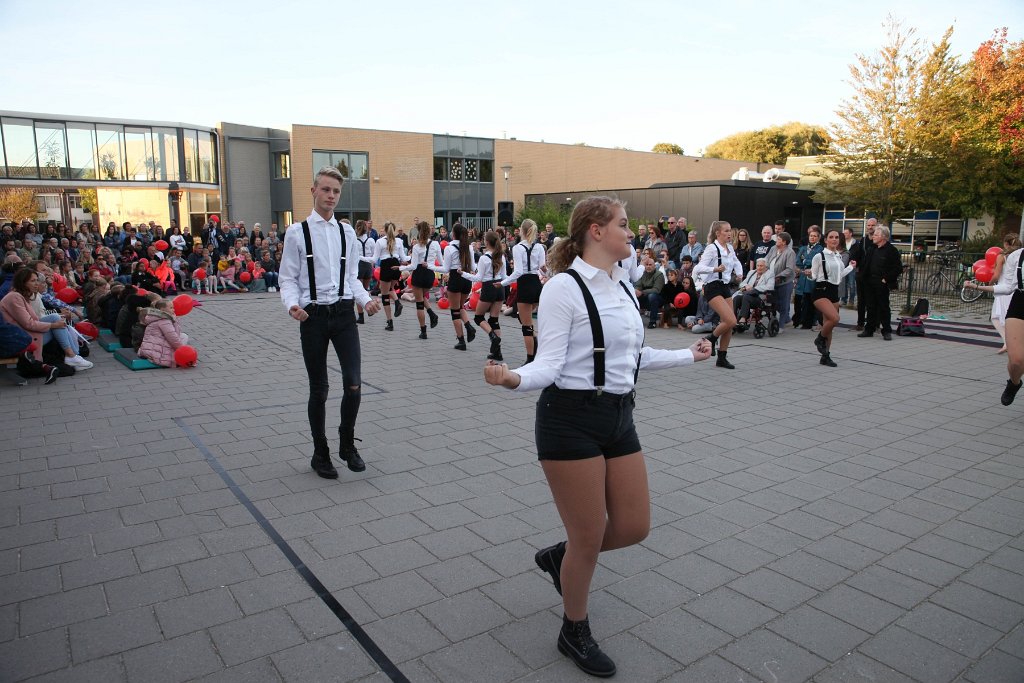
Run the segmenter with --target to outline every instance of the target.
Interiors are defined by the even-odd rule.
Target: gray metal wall
[[[288,150],[288,135],[286,131],[227,123],[223,123],[220,130],[223,138],[225,176],[222,180],[225,191],[224,213],[226,218],[233,221],[243,220],[249,228],[258,221],[266,231],[273,221],[273,211],[290,210],[291,198],[291,181],[286,179],[273,180],[273,152]]]

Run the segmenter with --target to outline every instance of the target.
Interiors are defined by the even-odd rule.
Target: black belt
[[[617,394],[604,391],[592,390],[580,390],[564,389],[560,388],[555,385],[550,385],[543,391],[554,393],[560,395],[574,397],[578,397],[585,400],[593,400],[616,404],[621,404],[635,399],[635,390],[622,394]]]
[[[312,302],[303,309],[311,316],[329,316],[333,314],[339,314],[346,310],[352,310],[354,305],[354,300],[350,299],[341,299],[331,304],[319,304]]]

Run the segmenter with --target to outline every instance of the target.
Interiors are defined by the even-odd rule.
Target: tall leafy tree
[[[19,221],[25,219],[35,219],[39,211],[38,205],[35,198],[35,192],[29,188],[5,188],[0,190],[0,217],[13,221]]]
[[[705,152],[705,157],[746,160],[774,164],[784,164],[789,156],[814,156],[827,153],[830,143],[829,134],[824,128],[800,122],[792,122],[781,125],[773,126],[761,130],[739,132],[717,141],[708,146]]]
[[[680,155],[684,155],[684,151],[682,147],[674,143],[661,142],[654,145],[651,151],[657,153]]]

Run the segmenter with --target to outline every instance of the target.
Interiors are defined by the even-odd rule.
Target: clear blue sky
[[[1008,26],[1012,40],[1024,38],[1023,0],[877,2],[731,2],[727,3],[566,1],[444,2],[386,2],[223,0],[161,2],[0,0],[0,22],[8,45],[0,64],[0,109],[121,118],[167,120],[209,125],[224,121],[281,127],[300,123],[460,134],[647,149],[659,141],[676,142],[693,154],[724,135],[792,120],[827,125],[850,88],[844,81],[856,53],[873,53],[884,41],[882,23],[891,11],[928,42],[937,40],[948,25],[955,25],[954,50],[966,56],[1000,26]]]

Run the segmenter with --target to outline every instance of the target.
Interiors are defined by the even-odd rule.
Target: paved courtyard
[[[488,387],[482,380],[484,340],[457,354],[448,321],[419,341],[412,306],[387,334],[380,314],[361,327],[365,380],[358,432],[368,471],[328,482],[310,473],[305,378],[296,329],[273,295],[216,296],[181,321],[201,353],[199,369],[130,372],[102,350],[94,351],[95,369],[51,386],[0,384],[0,675],[2,681],[461,681],[589,681],[555,647],[561,600],[533,562],[534,550],[562,539],[561,526],[533,451],[533,396]],[[590,614],[596,636],[626,681],[899,681],[1024,681],[1024,405],[999,406],[1006,358],[950,328],[938,339],[859,339],[847,329],[836,330],[835,370],[819,367],[810,332],[788,330],[775,340],[740,335],[729,354],[738,371],[717,370],[712,364],[641,374],[636,415],[649,470],[654,528],[642,545],[603,555],[594,580]],[[518,325],[504,318],[506,356],[514,368],[524,357]],[[651,329],[652,346],[688,346],[694,335]],[[334,372],[329,425],[336,425],[341,376]]]

